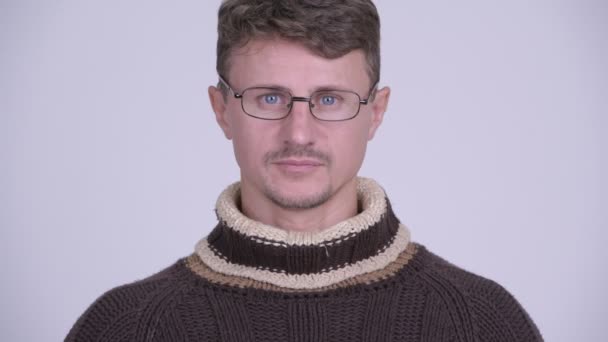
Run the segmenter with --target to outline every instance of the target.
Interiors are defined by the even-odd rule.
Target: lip
[[[319,166],[323,165],[323,163],[317,160],[307,159],[287,159],[283,160],[276,161],[273,163],[279,165],[292,166]]]
[[[273,162],[274,165],[284,172],[290,174],[304,174],[313,172],[325,164],[317,160],[309,159],[285,159]]]

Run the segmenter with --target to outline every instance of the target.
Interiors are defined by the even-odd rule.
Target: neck
[[[353,179],[338,189],[327,201],[320,205],[313,208],[300,209],[286,208],[279,206],[269,199],[254,187],[245,182],[241,183],[240,199],[241,209],[244,215],[254,220],[271,226],[278,227],[287,231],[300,232],[318,232],[356,215],[358,211],[357,188],[357,180]]]

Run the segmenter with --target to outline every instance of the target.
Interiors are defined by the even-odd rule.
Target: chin
[[[280,207],[287,209],[309,209],[317,207],[325,203],[332,196],[332,187],[329,181],[320,182],[307,179],[291,179],[285,180],[284,179],[268,182],[264,187],[264,192],[267,198]]]

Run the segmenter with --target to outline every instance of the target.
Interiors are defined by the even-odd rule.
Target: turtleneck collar
[[[239,210],[240,190],[240,183],[236,183],[228,187],[219,197],[216,206],[219,222],[207,238],[200,241],[196,247],[196,252],[202,261],[212,270],[222,274],[247,278],[285,288],[298,289],[315,289],[332,285],[371,272],[377,271],[394,262],[406,248],[410,239],[408,229],[399,223],[382,188],[373,180],[365,178],[358,178],[357,194],[361,212],[355,216],[319,232],[298,232],[288,231],[249,219]]]

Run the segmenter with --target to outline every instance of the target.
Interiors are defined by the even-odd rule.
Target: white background
[[[392,86],[391,103],[383,125],[370,147],[361,175],[374,177],[386,188],[399,217],[411,229],[414,239],[459,266],[495,280],[512,292],[534,319],[547,341],[608,341],[607,208],[608,2],[599,0],[527,1],[405,1],[377,0],[382,22],[382,85]],[[215,225],[214,204],[221,189],[239,178],[231,147],[216,125],[206,95],[206,87],[215,82],[216,1],[66,1],[0,0],[0,315],[0,341],[61,341],[80,314],[102,293],[112,287],[150,275],[193,251],[193,245]]]

